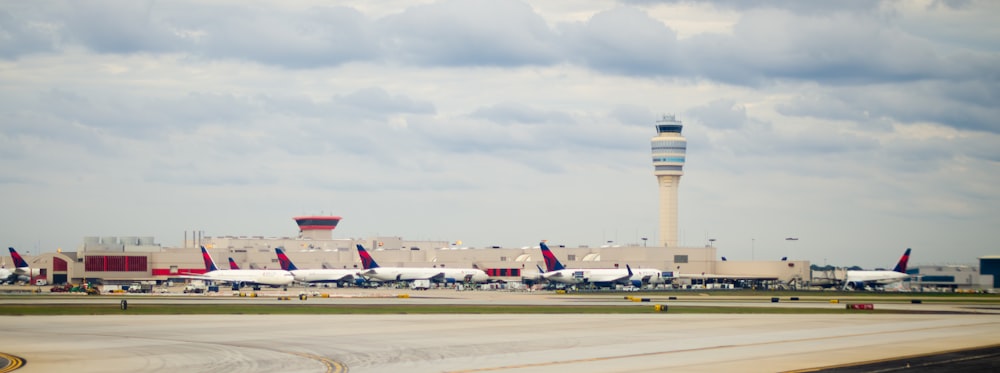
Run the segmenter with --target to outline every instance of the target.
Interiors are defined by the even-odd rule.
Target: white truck
[[[208,287],[202,282],[193,282],[188,284],[187,284],[183,290],[183,293],[187,294],[190,293],[198,294],[205,293]]]
[[[427,290],[429,289],[431,285],[431,281],[427,279],[424,279],[420,280],[413,280],[410,285],[411,290]]]

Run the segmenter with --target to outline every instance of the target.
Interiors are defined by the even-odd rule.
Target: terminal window
[[[675,255],[674,258],[674,262],[677,263],[688,263],[688,255]]]

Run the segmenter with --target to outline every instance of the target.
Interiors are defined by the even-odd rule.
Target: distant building
[[[992,289],[1000,289],[1000,255],[994,255],[990,256],[986,256],[979,258],[982,278],[982,282]]]
[[[977,290],[987,288],[993,288],[992,284],[983,283],[983,275],[979,272],[979,267],[964,265],[921,265],[907,270],[907,274],[914,276],[910,281],[910,287],[915,290],[924,288],[958,290]]]

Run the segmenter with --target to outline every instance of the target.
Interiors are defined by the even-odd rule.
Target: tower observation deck
[[[660,242],[663,246],[670,247],[677,246],[678,226],[678,196],[678,187],[680,178],[683,174],[686,152],[686,140],[681,134],[683,124],[672,115],[665,115],[655,123],[657,134],[651,141],[652,158],[654,169],[654,175],[657,179],[659,187],[659,232]]]
[[[299,238],[322,240],[328,240],[332,239],[332,230],[335,229],[341,218],[340,216],[302,216],[298,217],[293,217],[299,227],[300,231]]]

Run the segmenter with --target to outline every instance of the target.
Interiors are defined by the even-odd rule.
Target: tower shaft
[[[677,246],[678,220],[678,188],[680,180],[680,176],[657,176],[659,187],[659,223],[660,227],[659,232],[661,240],[660,245],[667,247],[672,247]]]

